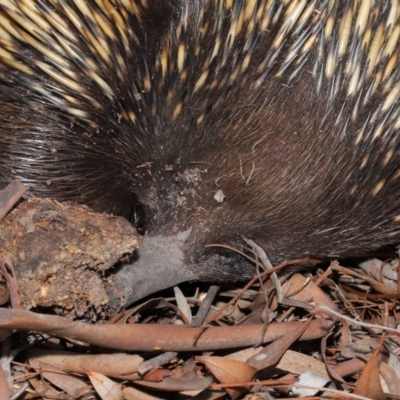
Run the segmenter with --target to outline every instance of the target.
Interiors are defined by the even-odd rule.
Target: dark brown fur
[[[259,243],[273,261],[305,256],[338,257],[358,254],[398,242],[400,207],[400,183],[397,156],[400,140],[395,125],[399,104],[398,98],[388,112],[378,111],[390,92],[382,82],[371,96],[367,96],[377,72],[385,68],[388,57],[375,62],[373,73],[367,74],[369,47],[360,48],[354,26],[345,54],[339,57],[336,51],[340,42],[340,21],[354,2],[338,1],[335,10],[327,12],[327,2],[315,1],[316,9],[301,28],[289,31],[278,50],[273,44],[285,22],[286,8],[277,2],[268,12],[277,19],[262,31],[259,18],[240,20],[245,2],[235,1],[233,9],[216,8],[214,1],[156,1],[149,1],[149,10],[139,5],[141,16],[130,13],[127,22],[138,39],[129,41],[131,52],[127,54],[117,28],[112,28],[118,40],[107,39],[112,51],[112,67],[103,62],[70,23],[71,30],[79,39],[77,44],[82,52],[81,60],[69,59],[81,92],[67,88],[60,94],[53,88],[63,86],[37,67],[38,61],[49,62],[41,52],[15,40],[15,59],[33,66],[35,75],[21,73],[4,62],[0,69],[0,178],[4,183],[16,176],[22,178],[36,194],[83,202],[95,208],[131,217],[136,204],[143,206],[148,236],[168,236],[193,229],[184,247],[186,267],[202,280],[232,280],[249,276],[253,273],[251,265],[229,252],[203,247],[216,242],[242,247],[242,235]],[[88,67],[79,61],[102,63],[99,74],[114,91],[112,101],[90,77]],[[381,1],[370,15],[369,25],[374,32],[390,14],[390,1]],[[361,68],[360,87],[350,96],[348,90],[351,74],[345,75],[352,56]],[[308,29],[318,35],[315,44],[305,50],[299,39]],[[333,12],[335,20],[334,32],[329,39],[322,33],[327,19]],[[243,27],[229,46],[229,33],[233,23],[240,21]],[[182,70],[178,68],[178,43],[183,43],[186,51]],[[336,65],[333,77],[326,74],[327,57],[333,55]],[[292,45],[298,43],[297,57],[290,64],[286,61]],[[85,117],[73,116],[68,110],[73,106],[85,112]],[[214,195],[220,189],[226,197],[222,203],[215,201]],[[164,49],[168,67],[164,71],[159,60]],[[374,138],[374,131],[385,120],[383,134]],[[204,83],[195,89],[204,71],[209,71]],[[211,59],[217,40],[222,43],[217,55]],[[125,116],[130,110],[136,114],[135,124]],[[85,97],[86,93],[98,102],[100,109]],[[65,92],[78,101],[75,105],[66,97]],[[397,66],[390,79],[397,82]],[[246,68],[243,63],[249,54],[252,58]],[[65,19],[61,9],[51,9]],[[98,11],[94,2],[88,1],[89,6]],[[385,163],[385,158],[392,151],[394,155]],[[90,21],[84,20],[86,29],[90,29]],[[7,16],[7,9],[3,7],[1,13]]]

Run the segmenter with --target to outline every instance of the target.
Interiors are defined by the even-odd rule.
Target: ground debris
[[[114,316],[107,324],[90,324],[69,320],[65,317],[33,313],[25,310],[0,308],[0,333],[17,329],[20,341],[34,340],[34,346],[27,350],[20,349],[19,359],[24,361],[23,365],[12,361],[13,352],[3,362],[3,367],[13,379],[15,390],[22,387],[23,382],[28,383],[26,398],[46,399],[67,394],[73,398],[96,398],[107,399],[111,392],[120,399],[192,399],[197,400],[230,399],[329,398],[387,399],[396,398],[400,390],[399,337],[395,330],[399,305],[397,300],[399,296],[370,281],[374,278],[364,275],[361,268],[342,266],[336,261],[321,268],[293,273],[282,282],[282,293],[292,300],[294,305],[279,302],[268,271],[262,272],[242,289],[237,285],[230,287],[211,287],[213,300],[201,326],[190,326],[187,320],[194,319],[199,311],[203,314],[203,300],[209,298],[207,285],[187,285],[182,292],[170,290],[171,297],[150,299]],[[34,338],[25,332],[33,329],[45,335]],[[11,337],[3,342],[4,351],[8,348]],[[382,289],[381,293],[374,292],[372,286]],[[55,337],[64,336],[67,342]],[[153,364],[153,369],[144,367]],[[184,302],[184,313],[180,308]]]
[[[163,292],[163,297],[151,298],[119,313],[125,295],[113,284],[113,274],[107,273],[119,259],[136,248],[138,239],[129,223],[121,218],[94,213],[85,207],[58,203],[51,200],[31,199],[22,203],[0,223],[0,266],[4,280],[0,300],[3,305],[11,298],[11,307],[0,307],[0,399],[103,399],[148,400],[173,399],[182,400],[245,399],[316,398],[399,399],[400,377],[398,318],[400,308],[397,277],[398,259],[387,263],[377,259],[359,264],[354,260],[344,264],[334,261],[317,265],[313,259],[295,260],[264,269],[267,254],[254,253],[255,262],[260,269],[252,280],[245,285],[217,286],[190,284]],[[280,271],[272,280],[270,274]],[[43,313],[27,311],[35,308]]]

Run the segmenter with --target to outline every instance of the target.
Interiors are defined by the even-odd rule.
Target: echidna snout
[[[399,2],[391,0],[370,1],[354,0],[272,1],[254,0],[232,1],[199,0],[143,1],[18,1],[0,0],[0,180],[5,182],[16,175],[28,183],[34,193],[64,200],[75,199],[98,209],[131,216],[136,204],[143,206],[147,232],[141,259],[131,267],[132,274],[157,275],[159,283],[147,288],[138,277],[139,289],[132,299],[184,280],[222,281],[243,279],[253,275],[254,268],[238,254],[207,244],[222,244],[243,248],[243,236],[261,245],[272,261],[308,256],[324,258],[356,255],[399,242],[400,214],[400,171],[398,163],[400,117]],[[149,256],[147,248],[157,246],[156,258],[140,266]]]

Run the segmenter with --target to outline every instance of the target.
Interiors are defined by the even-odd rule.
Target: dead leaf
[[[136,388],[130,387],[126,387],[122,389],[125,397],[125,400],[163,400],[166,398],[162,395],[158,396],[151,394],[145,393]]]
[[[6,375],[0,363],[0,399],[2,399],[6,400],[10,399],[11,392],[8,381],[7,380]]]
[[[192,314],[190,306],[186,298],[183,294],[179,287],[175,286],[174,288],[174,292],[177,304],[178,307],[181,313],[183,314],[184,320],[187,320],[188,324],[191,325],[192,318]]]
[[[60,350],[54,351],[42,349],[32,349],[27,352],[30,361],[44,362],[65,371],[92,371],[100,373],[107,376],[127,380],[134,380],[139,378],[138,369],[139,365],[143,362],[143,358],[137,355],[121,353],[93,354],[78,354]]]
[[[120,385],[103,375],[99,373],[95,372],[88,372],[87,374],[91,382],[97,393],[98,393],[102,400],[124,400],[124,395]]]
[[[391,393],[400,393],[400,378],[397,371],[389,365],[381,361],[380,366],[380,373],[383,378],[386,385],[388,389]],[[395,360],[395,364],[399,362],[398,358],[394,355],[392,354],[390,358]]]
[[[373,288],[380,293],[392,295],[396,295],[397,291],[392,289],[386,285],[382,283],[377,281],[373,278],[366,274],[361,274],[351,269],[343,267],[337,264],[333,264],[332,267],[335,270],[342,273],[362,279],[369,283],[372,288]]]
[[[171,376],[171,371],[166,369],[156,369],[152,371],[151,371],[144,376],[143,379],[143,380],[151,382],[158,382],[162,381],[167,377]]]
[[[311,280],[307,280],[307,278],[300,274],[294,274],[282,287],[282,291],[284,292],[286,297],[296,301],[309,303],[311,305],[319,304],[323,304],[329,307],[330,309],[337,310],[337,306],[332,300],[316,283]],[[314,313],[311,310],[310,313]]]
[[[199,356],[194,359],[202,363],[203,363],[222,384],[241,383],[245,383],[251,381],[257,371],[255,368],[243,362],[223,357],[217,357]],[[226,388],[227,392],[234,399],[249,388],[243,387],[243,389],[237,388],[234,389],[230,388]]]
[[[292,392],[297,396],[303,398],[307,397],[314,396],[321,390],[323,389],[326,384],[331,380],[328,376],[328,378],[324,377],[317,373],[310,371],[306,371],[298,377],[298,387],[293,387]]]
[[[166,378],[160,382],[136,381],[135,380],[135,384],[139,385],[146,388],[153,389],[161,391],[178,392],[185,391],[194,391],[203,390],[209,387],[213,382],[213,377],[199,377],[179,378],[172,376]]]
[[[62,390],[66,393],[73,398],[79,398],[79,395],[90,392],[92,389],[90,385],[82,380],[81,377],[76,377],[70,374],[66,373],[66,371],[55,366],[39,360],[35,359],[30,359],[29,362],[31,366],[37,370],[42,371],[42,376],[53,385]]]
[[[366,397],[376,400],[383,400],[386,398],[383,391],[380,381],[379,366],[380,360],[379,362],[378,356],[383,343],[383,339],[379,344],[376,348],[373,354],[369,359],[362,372],[357,382],[356,386],[354,390],[354,394],[360,395]],[[383,335],[382,340],[384,337],[386,335]]]
[[[287,350],[279,362],[276,366],[278,368],[289,372],[293,374],[300,375],[306,372],[312,372],[326,379],[330,380],[330,377],[323,362],[314,357],[310,356],[291,350]]]
[[[312,320],[310,319],[302,328],[295,331],[288,331],[284,332],[282,336],[271,343],[265,347],[256,355],[248,360],[247,361],[248,365],[253,366],[257,371],[264,369],[277,363],[282,356],[285,352],[304,332],[308,327]]]

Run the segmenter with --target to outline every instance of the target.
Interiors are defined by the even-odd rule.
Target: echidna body
[[[229,251],[204,247],[215,242],[242,247],[243,236],[259,243],[273,261],[302,256],[329,257],[354,255],[399,242],[400,220],[400,170],[398,159],[400,140],[399,2],[394,0],[172,0],[168,1],[152,0],[41,0],[0,0],[0,180],[5,182],[20,176],[36,194],[83,202],[95,208],[131,217],[135,204],[142,204],[146,218],[147,240],[156,243],[171,239],[180,252],[174,274],[155,289],[187,279],[234,280],[253,275],[253,266]],[[168,263],[161,249],[154,264],[162,263],[168,276]],[[185,231],[185,241],[175,241]]]

